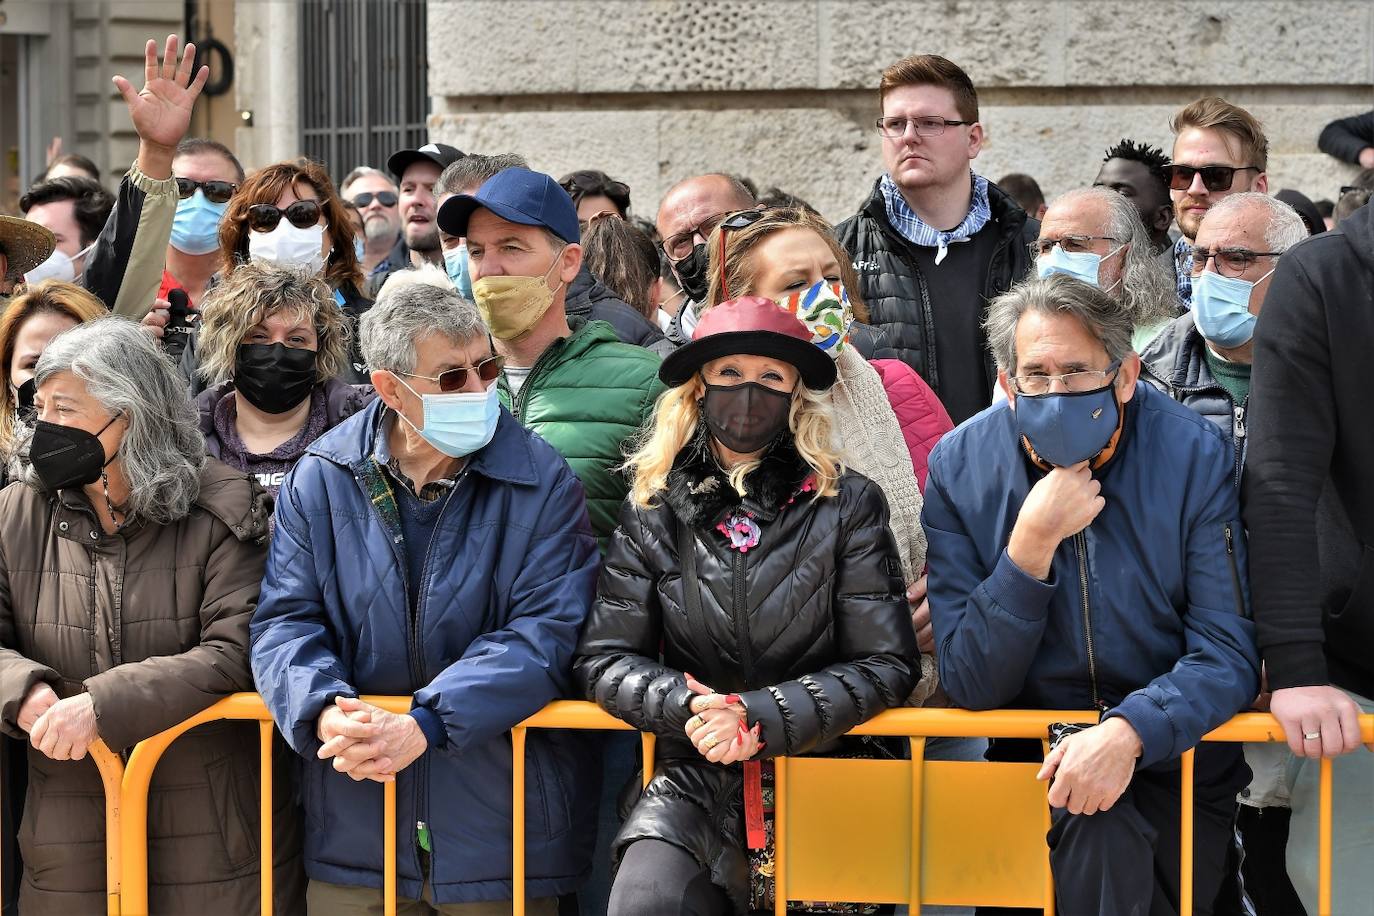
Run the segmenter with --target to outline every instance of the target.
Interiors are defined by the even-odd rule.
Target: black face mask
[[[30,448],[30,461],[41,482],[49,490],[69,489],[93,483],[99,479],[104,468],[115,456],[106,459],[103,446],[98,437],[117,419],[113,416],[96,435],[79,428],[64,426],[40,420],[36,422]]]
[[[289,347],[281,343],[269,344],[243,344],[238,347],[234,380],[235,388],[253,406],[267,414],[282,414],[298,406],[310,393],[316,382],[316,351]]]
[[[716,440],[732,451],[746,454],[760,450],[772,442],[787,425],[792,396],[791,392],[778,391],[756,382],[748,382],[730,386],[706,385],[706,392],[701,406],[707,426]]]
[[[15,394],[17,413],[20,420],[26,422],[32,420],[35,412],[34,404],[36,395],[36,375],[26,381],[16,389]]]
[[[708,279],[707,275],[708,257],[705,244],[699,244],[694,247],[691,254],[672,265],[681,288],[693,302],[705,302],[708,290]]]

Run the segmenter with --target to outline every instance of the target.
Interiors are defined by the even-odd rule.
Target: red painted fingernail
[[[725,697],[727,705],[739,705],[741,701],[740,697],[735,694],[730,694]]]

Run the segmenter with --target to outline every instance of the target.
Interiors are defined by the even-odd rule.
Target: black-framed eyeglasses
[[[708,238],[714,229],[732,216],[752,212],[762,214],[760,207],[742,211],[726,211],[706,217],[697,226],[670,236],[663,241],[662,246],[664,252],[671,261],[679,261],[691,254],[694,244],[694,238],[699,234],[703,239]],[[756,221],[757,216],[749,222]]]
[[[1068,253],[1092,253],[1092,242],[1100,240],[1108,241],[1120,244],[1121,240],[1113,237],[1084,235],[1067,235],[1060,238],[1041,238],[1027,244],[1032,257],[1036,258],[1048,254],[1051,249],[1057,245]]]
[[[434,377],[406,372],[398,372],[399,375],[436,382],[441,392],[450,393],[461,391],[467,384],[469,372],[475,372],[481,382],[489,384],[499,376],[505,364],[505,357],[493,355],[478,362],[474,367],[458,367],[447,370]]]
[[[257,232],[270,232],[276,229],[283,215],[296,228],[308,228],[317,224],[323,212],[317,200],[297,200],[284,209],[280,209],[270,204],[258,204],[250,206],[247,211],[248,224],[250,229]]]
[[[905,135],[909,125],[914,126],[917,136],[925,138],[934,138],[942,135],[947,127],[975,125],[976,121],[954,120],[932,116],[911,118],[899,116],[878,118],[875,123],[882,136],[891,139],[899,139]]]
[[[381,191],[379,192],[362,192],[353,196],[352,203],[361,210],[367,207],[375,200],[385,207],[395,207],[399,201],[396,193],[389,191]]]
[[[1034,397],[1049,393],[1054,382],[1059,381],[1068,393],[1086,393],[1104,387],[1121,366],[1121,360],[1114,360],[1105,370],[1086,370],[1056,375],[1038,374],[1011,377],[1010,381],[1017,394]]]
[[[1234,278],[1239,277],[1253,266],[1261,258],[1277,258],[1284,252],[1257,252],[1239,247],[1230,247],[1213,249],[1202,246],[1194,246],[1189,250],[1192,258],[1191,275],[1196,278],[1203,273],[1209,260],[1215,260],[1217,272],[1224,276]]]
[[[1245,166],[1237,167],[1222,165],[1212,165],[1197,167],[1179,164],[1165,165],[1162,170],[1171,190],[1185,191],[1191,186],[1195,176],[1200,174],[1205,188],[1211,193],[1230,190],[1236,172],[1248,170],[1261,171],[1258,166]]]
[[[186,178],[176,177],[176,182],[179,199],[189,199],[198,188],[202,190],[206,198],[215,203],[226,203],[239,186],[235,183],[217,180],[203,181],[198,181]]]
[[[731,295],[728,289],[726,274],[726,237],[728,232],[741,230],[757,222],[763,218],[766,208],[753,208],[746,210],[734,212],[719,224],[720,248],[719,257],[722,301],[730,300]]]

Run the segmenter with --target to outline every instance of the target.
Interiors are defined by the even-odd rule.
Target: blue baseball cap
[[[448,235],[466,237],[469,218],[478,208],[487,208],[504,220],[518,224],[545,227],[567,243],[580,243],[580,230],[575,206],[570,196],[551,176],[522,168],[507,168],[489,179],[472,195],[457,195],[447,200],[437,211],[438,227]]]

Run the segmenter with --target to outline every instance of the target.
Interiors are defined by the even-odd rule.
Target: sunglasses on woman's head
[[[300,200],[291,204],[283,210],[271,204],[257,204],[249,207],[247,213],[249,229],[258,232],[270,232],[276,229],[283,215],[296,228],[307,228],[317,225],[323,212],[317,200]]]
[[[237,188],[236,184],[230,182],[214,180],[208,181],[196,181],[191,179],[178,177],[176,181],[179,199],[188,199],[193,195],[197,188],[201,189],[208,200],[215,203],[226,203]]]
[[[488,384],[498,377],[504,367],[505,357],[494,355],[478,362],[475,366],[452,368],[432,377],[414,373],[402,372],[397,374],[437,382],[441,393],[451,393],[460,391],[466,386],[469,371],[475,372],[479,380]]]

